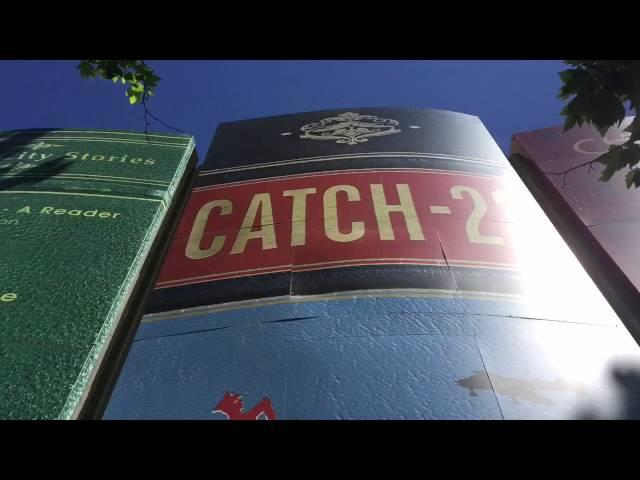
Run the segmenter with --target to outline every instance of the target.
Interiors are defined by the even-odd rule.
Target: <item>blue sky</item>
[[[479,116],[503,150],[507,154],[512,133],[562,124],[561,103],[556,97],[560,84],[558,72],[564,68],[560,61],[219,61],[148,61],[162,79],[150,106],[153,113],[166,122],[195,136],[200,159],[205,155],[217,124],[221,122],[281,114],[324,109],[372,106],[405,106],[451,110]],[[75,68],[77,61],[0,61],[0,90],[1,100],[0,131],[29,128],[91,128],[144,130],[143,107],[129,105],[123,86],[102,80],[83,80]],[[163,132],[169,131],[155,122],[149,130]]]

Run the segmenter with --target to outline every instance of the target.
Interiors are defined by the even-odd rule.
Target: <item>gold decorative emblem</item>
[[[390,119],[384,119],[371,115],[363,115],[352,112],[346,112],[334,117],[324,119],[319,122],[306,125],[300,129],[305,133],[299,137],[304,138],[318,140],[336,140],[336,143],[352,145],[367,142],[370,137],[383,136],[402,132],[395,127],[399,125],[398,121]]]

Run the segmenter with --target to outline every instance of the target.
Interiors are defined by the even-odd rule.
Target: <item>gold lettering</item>
[[[474,208],[472,212],[469,216],[466,223],[466,231],[470,242],[491,245],[504,245],[504,238],[496,236],[481,235],[479,229],[480,223],[487,211],[487,205],[481,193],[477,190],[469,186],[455,185],[450,190],[452,198],[460,200],[463,199],[463,193],[468,193],[474,204]]]
[[[364,222],[360,221],[351,223],[351,230],[348,234],[340,232],[337,215],[337,192],[346,192],[348,201],[360,201],[360,193],[356,187],[349,185],[339,185],[328,188],[325,192],[323,197],[324,213],[324,223],[325,233],[329,239],[338,242],[350,242],[358,240],[364,236]]]
[[[395,238],[390,218],[390,212],[399,212],[403,214],[409,235],[411,240],[423,240],[425,239],[419,222],[408,184],[397,184],[396,187],[401,204],[393,205],[387,204],[382,184],[372,184],[371,187],[373,202],[381,240],[394,240]]]
[[[204,250],[199,247],[211,212],[215,208],[220,208],[220,215],[229,215],[232,211],[232,203],[228,200],[222,199],[209,202],[202,206],[197,214],[186,246],[185,255],[189,258],[196,260],[215,255],[221,250],[224,245],[226,237],[225,235],[219,235],[214,237],[210,246]]]
[[[271,201],[269,193],[261,193],[255,195],[252,199],[239,231],[230,253],[235,254],[244,252],[247,242],[252,239],[262,239],[262,250],[277,248]],[[258,209],[260,209],[260,229],[252,231],[257,215]]]
[[[11,302],[16,300],[17,299],[17,295],[14,293],[5,293],[0,296],[0,302]]]
[[[305,245],[306,239],[306,230],[305,226],[306,216],[306,207],[307,203],[306,199],[309,194],[316,194],[316,188],[307,188],[305,189],[288,190],[283,192],[284,198],[289,196],[293,198],[292,217],[291,246]]]

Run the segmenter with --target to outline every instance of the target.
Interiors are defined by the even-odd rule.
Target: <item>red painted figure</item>
[[[247,412],[243,412],[244,406],[241,394],[236,394],[232,392],[225,392],[221,401],[217,404],[212,413],[221,413],[227,416],[228,420],[258,420],[262,415],[268,420],[276,420],[276,415],[269,398],[264,398],[255,406]]]

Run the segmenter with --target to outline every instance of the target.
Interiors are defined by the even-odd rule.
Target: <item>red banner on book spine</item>
[[[374,169],[336,172],[314,173],[195,188],[157,284],[160,288],[277,272],[315,270],[361,265],[400,264],[510,268],[515,266],[516,258],[513,247],[511,219],[506,208],[504,183],[500,177],[438,170],[412,169]]]

